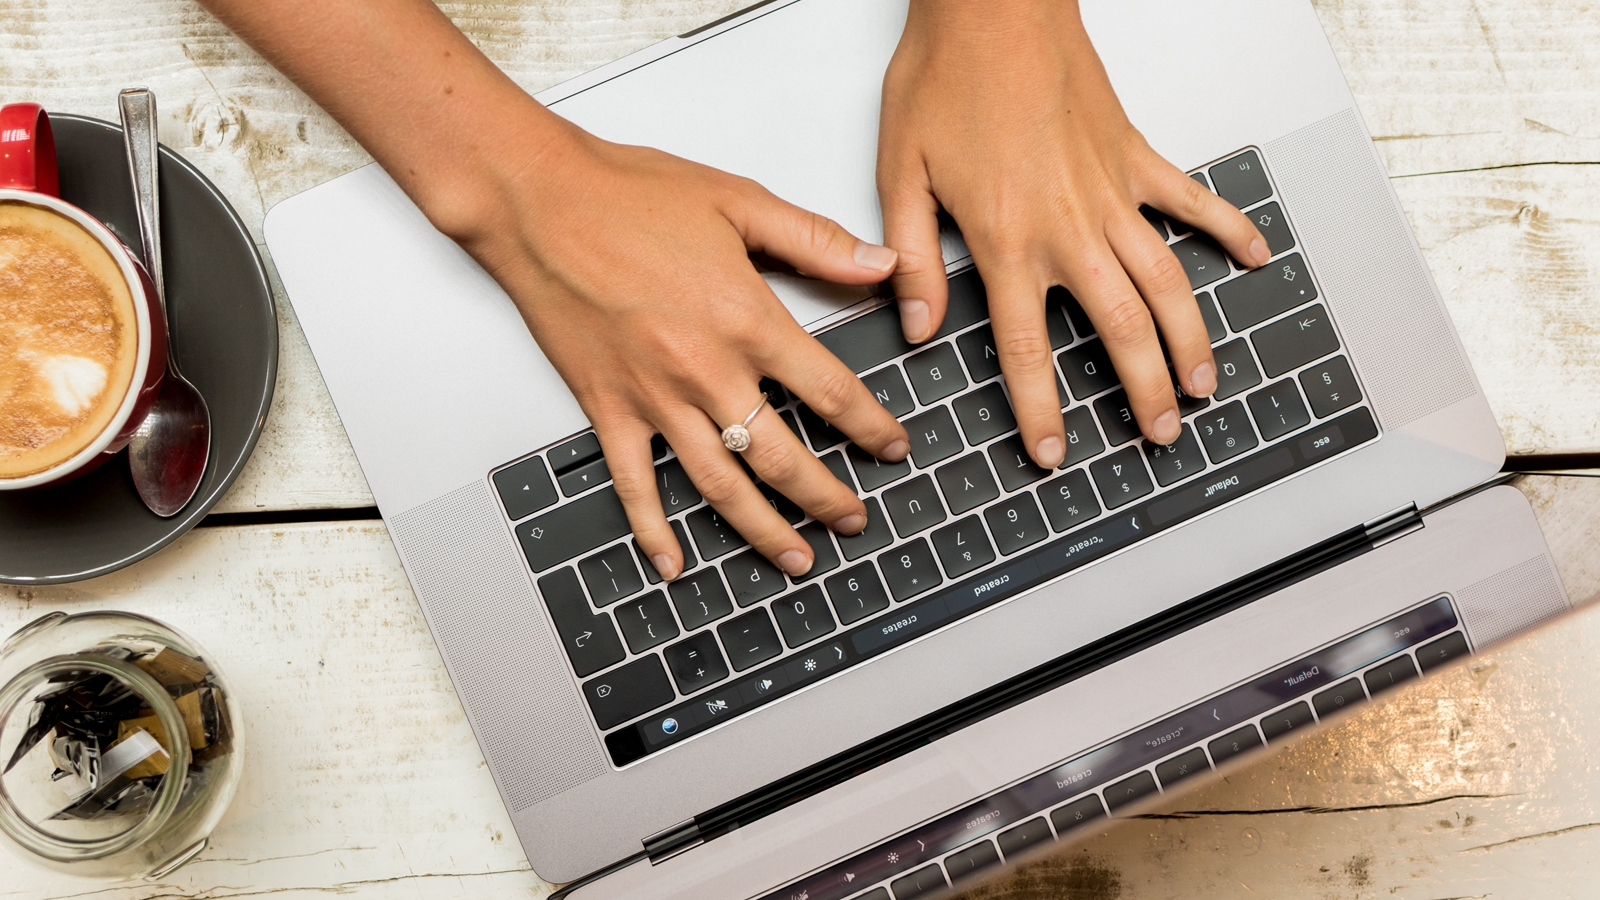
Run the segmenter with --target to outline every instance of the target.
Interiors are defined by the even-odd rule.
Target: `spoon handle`
[[[125,133],[129,167],[138,206],[138,220],[144,262],[165,311],[165,297],[161,247],[159,232],[158,137],[156,127],[156,101],[152,92],[142,87],[121,90],[118,99],[121,122]]]

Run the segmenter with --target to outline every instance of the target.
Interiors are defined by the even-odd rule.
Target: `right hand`
[[[909,452],[908,434],[850,370],[799,325],[757,272],[748,255],[760,251],[805,273],[842,284],[870,285],[886,279],[896,266],[895,251],[858,240],[834,222],[784,202],[754,182],[647,148],[612,144],[567,125],[531,161],[508,169],[510,176],[481,180],[482,195],[453,204],[456,218],[440,223],[509,293],[535,339],[571,389],[595,429],[639,546],[668,581],[683,571],[683,557],[659,499],[649,441],[659,431],[673,448],[701,494],[752,546],[792,576],[805,573],[814,562],[811,547],[772,507],[719,437],[723,426],[743,421],[760,400],[759,378],[773,377],[865,450],[892,462]],[[742,454],[751,471],[840,534],[855,534],[867,525],[864,503],[811,454],[768,404],[751,423],[752,447]]]

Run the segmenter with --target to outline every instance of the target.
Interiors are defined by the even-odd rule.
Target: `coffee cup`
[[[36,103],[15,103],[0,108],[0,490],[35,488],[82,475],[124,448],[148,413],[166,369],[166,332],[162,306],[150,277],[131,251],[99,220],[61,198],[53,133],[46,112]]]

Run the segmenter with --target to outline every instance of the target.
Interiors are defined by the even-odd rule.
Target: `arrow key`
[[[515,521],[554,504],[559,499],[545,463],[541,457],[534,456],[492,474],[492,480],[509,518]]]

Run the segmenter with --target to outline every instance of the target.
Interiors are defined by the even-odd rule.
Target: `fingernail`
[[[1158,417],[1153,426],[1153,437],[1157,444],[1169,445],[1176,441],[1180,434],[1180,423],[1176,411],[1168,410]]]
[[[1256,238],[1251,242],[1249,250],[1256,266],[1263,265],[1270,259],[1270,251],[1264,240],[1260,238]]]
[[[1209,362],[1202,362],[1193,369],[1190,378],[1190,386],[1189,393],[1191,397],[1208,397],[1214,393],[1217,387],[1215,367]]]
[[[854,535],[866,528],[867,520],[866,515],[857,513],[848,515],[835,522],[834,529],[837,533],[844,535]]]
[[[929,325],[929,309],[926,302],[919,300],[902,300],[899,305],[904,335],[909,342],[916,343],[926,339]]]
[[[882,456],[883,459],[892,462],[898,462],[904,459],[909,453],[909,445],[907,441],[897,439],[885,447]]]
[[[652,562],[657,572],[664,581],[671,581],[679,575],[676,565],[668,554],[658,554],[651,557]]]
[[[782,552],[776,560],[779,566],[788,574],[792,576],[801,576],[811,568],[812,562],[801,552],[796,550]]]
[[[1042,466],[1053,468],[1061,462],[1064,457],[1064,444],[1060,438],[1053,436],[1048,436],[1040,441],[1035,447],[1035,458]]]
[[[876,271],[884,271],[892,268],[897,260],[897,252],[890,248],[862,241],[857,243],[854,252],[854,259],[857,265]]]

